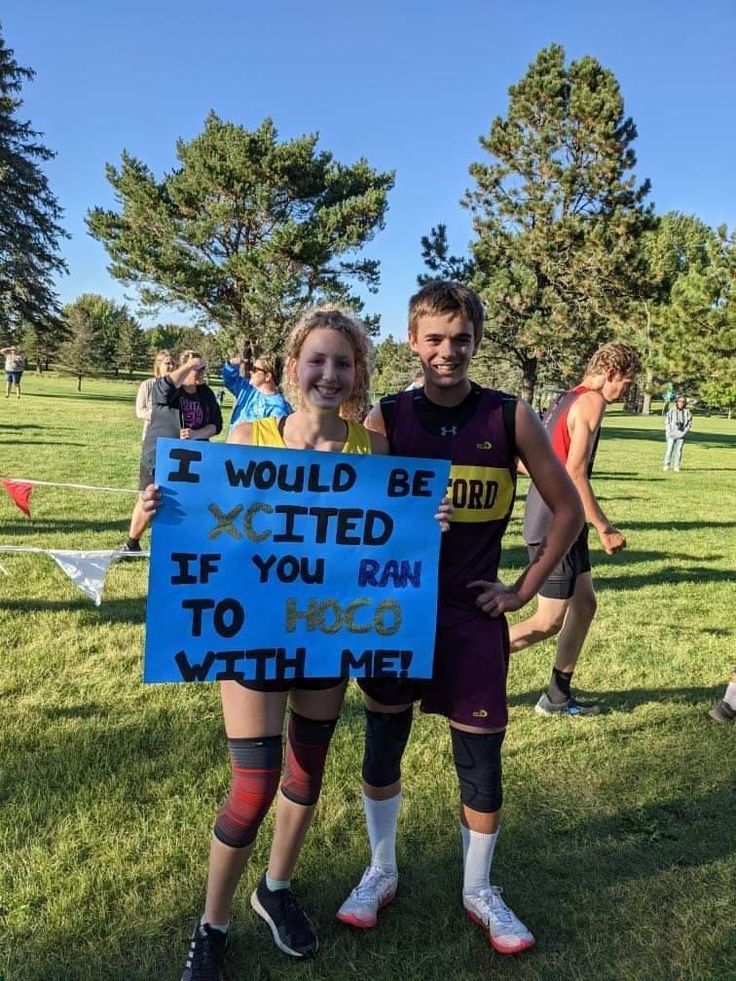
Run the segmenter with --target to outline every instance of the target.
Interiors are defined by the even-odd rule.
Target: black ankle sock
[[[547,691],[547,696],[553,703],[560,704],[567,701],[571,697],[570,690],[570,685],[573,672],[563,672],[553,667],[550,682]]]
[[[129,549],[135,550],[139,548],[139,539],[128,537],[126,545]]]

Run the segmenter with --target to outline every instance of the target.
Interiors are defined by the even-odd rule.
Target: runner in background
[[[512,654],[558,633],[557,650],[549,685],[536,704],[536,712],[544,716],[558,715],[579,716],[599,714],[600,704],[579,702],[571,693],[571,682],[584,643],[596,612],[597,602],[593,586],[588,541],[588,522],[594,526],[606,554],[611,555],[625,548],[626,539],[605,514],[593,490],[591,478],[603,417],[609,404],[623,399],[636,376],[639,366],[638,354],[632,347],[612,342],[603,346],[591,358],[582,381],[578,386],[561,394],[545,414],[544,425],[557,458],[561,461],[579,493],[585,512],[586,523],[571,548],[554,567],[539,592],[536,611],[530,618],[514,624],[509,633]],[[533,482],[527,495],[523,534],[531,558],[541,550],[553,516],[543,492],[530,472]]]

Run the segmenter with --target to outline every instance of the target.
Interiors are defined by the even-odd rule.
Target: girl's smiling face
[[[330,328],[318,328],[311,331],[304,341],[297,358],[291,360],[290,369],[304,400],[319,408],[338,408],[351,397],[355,383],[355,358],[351,342],[341,331]]]

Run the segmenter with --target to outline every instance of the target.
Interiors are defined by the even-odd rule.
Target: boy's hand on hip
[[[513,612],[521,608],[524,604],[518,594],[513,587],[504,585],[501,581],[492,582],[484,580],[476,580],[468,583],[468,588],[480,588],[481,591],[476,598],[476,606],[491,617],[497,617],[509,612]]]

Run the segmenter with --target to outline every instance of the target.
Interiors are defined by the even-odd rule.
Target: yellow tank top
[[[287,448],[278,427],[279,417],[267,417],[252,422],[252,445],[267,447]],[[367,430],[357,421],[347,420],[348,432],[347,438],[341,450],[342,453],[364,455],[372,453],[370,438]]]

